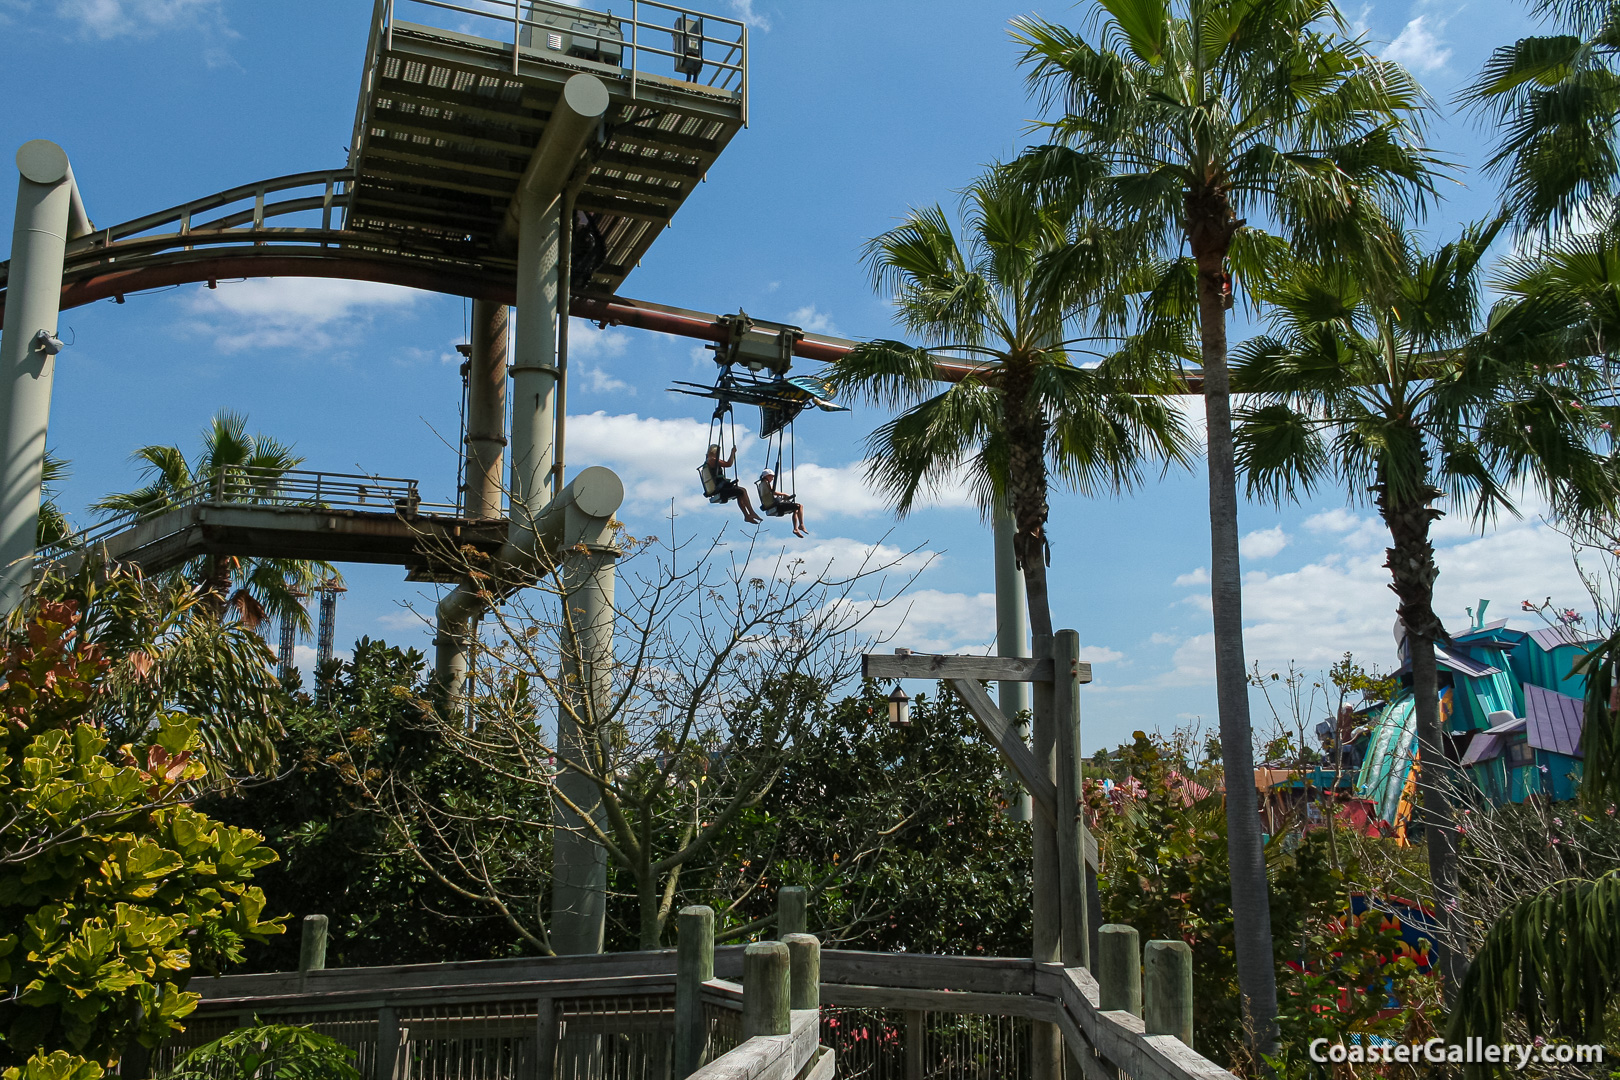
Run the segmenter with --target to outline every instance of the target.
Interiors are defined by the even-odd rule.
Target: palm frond
[[[1595,879],[1572,879],[1558,882],[1508,908],[1497,917],[1467,972],[1446,1037],[1455,1045],[1472,1036],[1488,1044],[1502,1042],[1505,1023],[1512,1014],[1521,1016],[1533,1037],[1552,1034],[1586,1042],[1598,1041],[1603,1034],[1605,1014],[1620,997],[1620,916],[1620,873],[1617,869]]]

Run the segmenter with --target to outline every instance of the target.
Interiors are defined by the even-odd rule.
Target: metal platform
[[[575,208],[588,215],[606,250],[591,280],[576,282],[575,292],[612,295],[747,119],[747,27],[740,22],[648,0],[634,0],[626,17],[537,0],[480,0],[474,5],[424,0],[377,0],[370,34],[349,162],[354,178],[349,192],[346,229],[407,240],[412,248],[495,266],[516,266],[507,213],[564,82],[581,71],[597,76],[608,88],[611,108],[598,139],[582,153]]]
[[[297,471],[255,476],[242,469],[230,469],[141,511],[116,516],[37,554],[39,562],[75,570],[87,552],[95,551],[111,561],[139,566],[148,575],[174,569],[201,554],[401,565],[411,581],[456,582],[465,575],[454,553],[468,545],[492,557],[507,537],[506,519],[468,520],[452,506],[421,502],[415,480],[349,474]]]

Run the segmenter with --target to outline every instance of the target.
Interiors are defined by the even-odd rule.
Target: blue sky
[[[623,289],[626,295],[714,312],[737,310],[857,338],[895,334],[886,300],[872,291],[857,259],[861,244],[919,203],[946,202],[985,164],[1018,152],[1034,117],[1006,22],[1030,11],[1078,23],[1086,9],[976,1],[712,0],[714,10],[752,21],[752,128],[741,133]],[[74,466],[64,500],[70,511],[138,481],[128,453],[151,441],[187,444],[219,408],[247,412],[254,427],[294,443],[310,467],[420,478],[427,498],[450,498],[456,471],[458,355],[468,307],[462,300],[358,283],[282,279],[179,288],[65,312],[74,345],[59,357],[51,445]],[[0,0],[0,147],[50,137],[68,150],[93,219],[108,224],[257,179],[342,165],[354,114],[369,3],[217,0]],[[1056,623],[1077,628],[1097,674],[1084,703],[1087,746],[1112,745],[1137,728],[1167,728],[1215,715],[1208,607],[1206,490],[1201,475],[1179,473],[1120,500],[1054,499],[1052,574]],[[1264,668],[1320,669],[1346,650],[1387,667],[1392,661],[1393,600],[1382,565],[1384,540],[1367,510],[1332,494],[1284,511],[1250,504],[1243,509],[1248,654]],[[707,411],[663,390],[672,379],[708,377],[713,361],[689,341],[575,325],[569,462],[612,465],[631,491],[624,515],[634,531],[657,532],[673,498],[683,535],[737,528],[736,514],[704,506],[693,491]],[[809,508],[810,540],[795,542],[779,522],[774,535],[816,561],[878,542],[937,553],[917,583],[896,643],[922,649],[981,650],[994,636],[989,530],[954,496],[897,524],[860,481],[861,440],[882,418],[859,410],[799,424],[800,490]],[[1472,172],[1487,137],[1443,104],[1491,48],[1531,28],[1521,6],[1494,0],[1458,4],[1385,2],[1345,10],[1382,50],[1412,67],[1440,103],[1430,141],[1461,166],[1430,226],[1438,236],[1490,210],[1492,186]],[[1439,610],[1453,627],[1481,596],[1504,616],[1525,597],[1584,600],[1564,543],[1529,510],[1481,536],[1451,518],[1440,524]],[[339,614],[339,641],[366,634],[426,648],[427,636],[406,605],[425,598],[393,568],[351,567]]]

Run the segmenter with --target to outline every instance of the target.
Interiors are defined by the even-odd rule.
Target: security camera
[[[48,330],[42,329],[34,336],[33,343],[35,348],[49,356],[53,356],[61,352],[65,344]]]

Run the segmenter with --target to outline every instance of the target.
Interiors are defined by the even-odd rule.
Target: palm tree
[[[1559,33],[1527,37],[1493,51],[1476,80],[1458,94],[1458,101],[1472,109],[1498,137],[1484,168],[1501,178],[1504,210],[1523,226],[1537,231],[1577,223],[1577,218],[1612,220],[1616,212],[1615,196],[1620,180],[1620,148],[1616,144],[1620,97],[1620,7],[1603,0],[1531,0],[1532,13]]]
[[[1100,0],[1088,36],[1032,17],[1015,21],[1015,38],[1024,45],[1030,81],[1048,105],[1061,105],[1064,114],[1048,126],[1061,148],[1045,152],[1049,169],[1096,177],[1098,213],[1141,230],[1143,241],[1171,259],[1191,252],[1207,420],[1213,622],[1222,754],[1229,779],[1227,803],[1238,973],[1256,1051],[1274,1053],[1276,1000],[1268,897],[1255,790],[1248,781],[1253,762],[1242,626],[1236,480],[1231,433],[1226,313],[1233,303],[1233,270],[1241,281],[1274,257],[1281,245],[1249,221],[1274,222],[1294,252],[1308,255],[1378,246],[1387,220],[1422,206],[1431,189],[1433,160],[1417,142],[1419,117],[1428,100],[1404,68],[1375,58],[1361,40],[1346,36],[1344,19],[1328,0]]]
[[[1015,522],[1015,550],[1022,566],[1032,635],[1050,637],[1054,632],[1047,587],[1049,490],[1054,482],[1086,495],[1134,487],[1150,464],[1186,463],[1193,447],[1185,423],[1161,395],[1173,386],[1179,370],[1164,350],[1100,335],[1067,337],[1081,303],[1107,280],[1112,236],[1077,217],[1074,201],[1023,183],[1013,172],[999,169],[972,185],[966,193],[965,235],[960,238],[938,205],[912,211],[901,225],[869,241],[865,255],[876,289],[893,294],[902,324],[925,343],[880,340],[860,345],[832,366],[828,377],[833,389],[901,413],[870,435],[868,476],[903,517],[929,492],[963,472],[984,514],[1008,504]],[[941,390],[935,367],[940,358],[971,361],[972,372]],[[1105,356],[1087,348],[1111,341],[1118,347]]]
[[[1498,333],[1511,333],[1537,341],[1552,370],[1567,371],[1572,360],[1585,367],[1607,364],[1611,374],[1620,348],[1620,231],[1613,222],[1608,228],[1583,234],[1563,232],[1509,258],[1492,284],[1510,299],[1495,319]],[[1576,664],[1576,672],[1586,676],[1581,797],[1595,811],[1620,800],[1620,701],[1614,688],[1620,681],[1620,625],[1614,622],[1612,602],[1596,595],[1600,617],[1609,619],[1609,635]],[[1578,545],[1602,551],[1620,549],[1620,509],[1612,504],[1596,507],[1567,499],[1554,510]],[[1583,403],[1595,422],[1620,423],[1613,382],[1593,388]],[[1611,462],[1611,476],[1620,471],[1620,462]]]
[[[36,546],[42,548],[56,544],[66,539],[71,534],[72,529],[58,501],[59,493],[58,485],[69,476],[68,462],[47,451],[43,460],[41,491],[42,497],[38,517]]]
[[[1440,919],[1447,928],[1439,959],[1449,998],[1460,988],[1466,961],[1450,922],[1458,898],[1458,834],[1448,795],[1448,757],[1440,725],[1435,646],[1450,639],[1432,605],[1438,569],[1428,534],[1445,496],[1483,525],[1496,511],[1514,511],[1509,492],[1526,482],[1586,504],[1603,498],[1602,462],[1590,449],[1597,422],[1582,406],[1576,369],[1564,368],[1551,377],[1524,336],[1499,324],[1495,334],[1479,335],[1481,258],[1504,225],[1499,219],[1425,254],[1403,241],[1381,275],[1303,265],[1255,291],[1267,305],[1272,331],[1244,343],[1234,369],[1234,384],[1259,396],[1238,412],[1237,461],[1248,475],[1249,491],[1280,502],[1334,474],[1354,499],[1370,498],[1392,536],[1387,561],[1409,656],[1421,764],[1418,780],[1431,882]]]
[[[248,500],[275,487],[277,479],[303,462],[283,443],[262,434],[247,434],[245,416],[222,410],[204,431],[202,452],[190,463],[178,446],[152,445],[140,448],[131,457],[144,464],[146,485],[134,491],[110,495],[93,504],[93,509],[146,517],[176,505],[185,493],[203,485],[227,498]],[[190,562],[181,572],[203,591],[205,608],[221,619],[230,613],[252,630],[269,617],[289,618],[306,633],[311,625],[301,599],[319,582],[342,579],[331,565],[320,561],[204,555]]]

